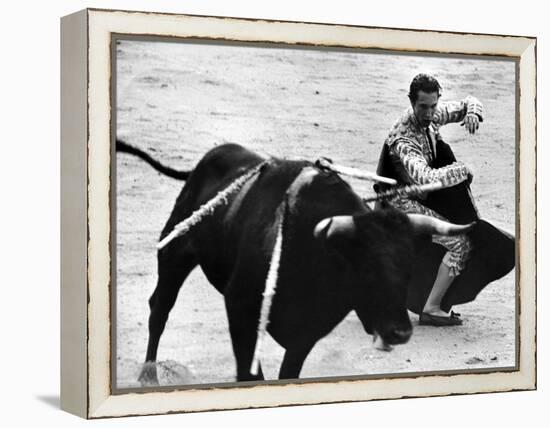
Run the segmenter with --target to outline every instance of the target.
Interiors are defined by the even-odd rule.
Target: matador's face
[[[419,89],[417,98],[415,102],[411,104],[416,118],[422,127],[427,127],[432,122],[437,106],[439,97],[439,93],[436,91],[428,93]]]

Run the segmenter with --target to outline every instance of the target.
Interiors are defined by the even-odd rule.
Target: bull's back
[[[180,193],[170,216],[161,234],[161,239],[171,232],[174,226],[188,217],[201,206],[230,184],[236,178],[246,170],[253,167],[262,162],[264,158],[237,144],[230,143],[217,146],[205,154],[191,173],[185,185]]]
[[[192,195],[189,201],[196,208],[205,203],[219,191],[228,186],[231,182],[251,168],[252,168],[266,159],[253,152],[239,145],[230,143],[216,147],[208,152],[201,160],[193,171],[186,185],[186,190]]]
[[[254,292],[261,289],[265,280],[276,236],[277,227],[282,215],[282,204],[286,197],[287,190],[293,181],[307,163],[274,159],[270,159],[263,169],[246,183],[241,190],[231,197],[227,206],[220,209],[216,216],[216,225],[211,225],[218,228],[221,239],[216,248],[219,257],[225,261],[226,281],[232,280],[237,283],[241,274],[246,278],[247,287],[252,287]]]

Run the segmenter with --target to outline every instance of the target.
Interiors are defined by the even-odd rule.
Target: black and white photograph
[[[113,104],[117,119],[113,122],[114,186],[111,196],[116,216],[111,236],[113,264],[112,389],[234,385],[238,382],[292,382],[512,371],[518,367],[517,285],[516,280],[517,60],[496,56],[440,55],[412,52],[118,36],[113,38]]]
[[[318,428],[346,425],[460,428],[542,426],[549,401],[548,374],[548,268],[544,261],[548,244],[548,139],[550,30],[540,2],[502,3],[473,1],[371,2],[344,0],[336,2],[223,0],[70,0],[34,2],[7,2],[2,15],[2,91],[3,289],[3,426],[95,426],[264,428],[309,425]]]

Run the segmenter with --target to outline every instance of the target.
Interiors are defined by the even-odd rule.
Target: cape
[[[432,192],[421,203],[454,223],[465,224],[476,220],[476,225],[469,235],[473,245],[471,255],[463,272],[455,278],[442,300],[441,307],[444,311],[449,311],[452,306],[473,301],[486,286],[508,274],[515,266],[515,237],[497,228],[479,217],[471,193],[469,183],[463,182],[455,186]],[[412,312],[420,314],[435,280],[438,268],[447,249],[430,241],[426,241],[413,261],[413,273],[408,289],[407,306]],[[437,169],[457,161],[450,146],[442,140],[438,140],[436,148],[437,157],[431,166]],[[389,147],[384,143],[377,168],[377,175],[393,178],[397,176],[389,156]],[[373,188],[378,192],[386,190],[386,186],[376,184]]]

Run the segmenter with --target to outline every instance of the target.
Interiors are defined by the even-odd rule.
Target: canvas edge
[[[518,241],[519,255],[517,259],[519,263],[519,318],[520,342],[519,359],[520,369],[528,375],[531,383],[530,389],[536,389],[537,321],[537,219],[536,201],[537,185],[537,112],[536,108],[537,92],[536,56],[537,50],[537,42],[534,38],[522,53],[519,60],[519,153],[517,185],[518,193]]]
[[[414,396],[426,396],[536,389],[536,318],[535,235],[536,227],[535,198],[536,137],[534,133],[536,122],[535,100],[536,92],[536,38],[472,35],[445,33],[443,43],[438,51],[431,35],[429,52],[457,53],[458,46],[469,46],[460,53],[479,55],[500,55],[518,58],[520,74],[520,132],[519,185],[520,229],[520,282],[527,285],[520,288],[520,370],[513,373],[476,374],[397,379],[324,382],[285,385],[255,386],[251,395],[250,387],[201,389],[182,391],[110,395],[109,376],[109,271],[109,190],[110,126],[108,114],[110,97],[108,85],[109,75],[110,33],[143,34],[140,29],[147,28],[147,34],[177,37],[198,37],[245,41],[270,41],[295,44],[300,41],[300,23],[232,20],[217,18],[90,10],[90,128],[89,176],[90,220],[90,304],[88,308],[88,321],[96,327],[90,330],[89,362],[90,366],[90,417],[101,417],[258,407],[399,398]],[[361,37],[360,41],[352,46],[400,50],[399,43],[405,38],[405,50],[411,50],[411,30],[390,30],[349,27],[352,37]],[[309,31],[303,43],[314,44],[317,36],[319,45],[348,46],[343,40],[346,26],[338,26],[334,35],[335,27],[318,24],[306,24],[315,26],[314,37]],[[372,31],[383,32],[386,39],[382,42],[373,35]],[[262,40],[257,37],[263,26],[270,27]],[[291,28],[295,30],[285,42],[280,38],[283,31],[287,37]],[[449,44],[449,39],[454,37],[461,39]],[[239,25],[232,33],[231,23]],[[318,37],[324,28],[325,37]],[[280,398],[283,388],[285,399]],[[477,40],[481,45],[474,49]],[[421,32],[423,41],[426,32]]]
[[[87,56],[88,44],[86,11],[81,11],[62,18],[60,31],[61,65],[60,86],[61,90],[60,114],[61,119],[60,180],[61,205],[60,210],[60,296],[61,300],[60,327],[61,342],[60,357],[60,404],[62,409],[81,417],[88,417],[87,374],[87,236]]]

